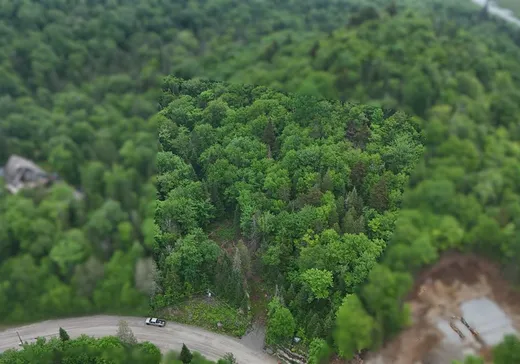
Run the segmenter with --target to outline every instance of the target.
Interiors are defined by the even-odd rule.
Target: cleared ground
[[[469,332],[465,331],[457,319],[456,326],[464,331],[466,337],[455,344],[447,342],[446,338],[438,327],[438,322],[444,320],[445,324],[452,321],[453,316],[462,317],[461,305],[465,302],[485,297],[496,303],[509,318],[513,327],[519,332],[520,326],[520,300],[519,293],[514,291],[508,282],[503,279],[498,268],[487,260],[473,255],[451,254],[444,256],[438,263],[419,274],[416,280],[414,288],[407,300],[411,307],[413,324],[392,340],[378,353],[373,354],[365,360],[365,364],[413,364],[418,363],[439,364],[450,363],[452,359],[456,359],[469,351],[474,351],[488,359],[490,358],[490,348],[474,344]]]
[[[52,320],[42,322],[14,328],[10,328],[0,332],[0,352],[12,348],[18,348],[19,340],[16,332],[18,332],[24,341],[30,341],[38,337],[49,337],[57,335],[60,326],[64,328],[72,338],[84,334],[95,337],[101,337],[116,334],[119,320],[126,320],[139,341],[148,341],[156,345],[164,352],[171,350],[180,351],[183,343],[187,345],[190,350],[198,351],[208,358],[215,361],[221,358],[228,352],[232,352],[240,364],[263,364],[276,363],[276,360],[265,353],[260,349],[255,350],[247,347],[237,339],[223,335],[221,335],[197,328],[170,322],[163,329],[144,325],[144,318],[111,316],[101,315],[97,316]]]

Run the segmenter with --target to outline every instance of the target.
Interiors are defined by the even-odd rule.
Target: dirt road
[[[49,337],[57,335],[60,326],[64,328],[72,338],[84,334],[95,337],[107,336],[116,334],[119,320],[126,320],[139,341],[148,341],[156,345],[164,352],[171,350],[180,351],[183,343],[190,349],[201,353],[209,359],[216,361],[224,356],[226,352],[232,352],[240,364],[262,364],[277,363],[274,359],[260,350],[253,350],[247,347],[237,339],[227,336],[209,332],[199,328],[168,322],[165,328],[158,328],[144,325],[144,318],[99,315],[99,316],[52,320],[42,322],[14,328],[10,328],[0,332],[0,353],[10,348],[18,348],[19,341],[16,331],[24,341],[30,341],[40,336]]]

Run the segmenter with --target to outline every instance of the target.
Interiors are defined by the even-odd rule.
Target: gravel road
[[[47,337],[56,336],[60,327],[64,328],[72,338],[84,334],[95,337],[101,337],[116,334],[119,320],[126,320],[139,341],[148,341],[156,345],[164,352],[171,350],[180,351],[184,342],[190,350],[198,351],[208,358],[215,361],[223,357],[226,352],[232,352],[240,364],[262,364],[277,363],[274,359],[261,350],[254,350],[247,347],[237,339],[231,337],[210,332],[199,328],[168,322],[164,328],[160,328],[144,325],[144,318],[99,315],[97,316],[51,320],[14,328],[10,328],[0,332],[0,353],[10,348],[18,348],[19,341],[16,331],[20,334],[22,340],[29,342],[37,337]]]

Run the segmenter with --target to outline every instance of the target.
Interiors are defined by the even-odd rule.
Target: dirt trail
[[[262,350],[249,348],[235,338],[210,332],[199,328],[169,322],[163,329],[144,325],[144,318],[111,316],[100,315],[97,316],[52,320],[37,323],[15,328],[10,328],[0,332],[0,353],[10,348],[18,348],[19,340],[16,333],[17,331],[24,341],[29,341],[37,337],[49,337],[57,334],[59,327],[63,327],[73,338],[84,334],[95,337],[101,337],[116,334],[119,320],[126,320],[139,341],[148,341],[156,345],[164,352],[171,350],[180,351],[183,342],[192,350],[200,352],[209,359],[216,361],[221,358],[228,352],[232,352],[240,364],[265,364],[276,363],[275,359],[266,354]]]

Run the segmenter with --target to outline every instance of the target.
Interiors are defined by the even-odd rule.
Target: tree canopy
[[[411,276],[425,265],[434,263],[444,251],[457,250],[483,254],[500,262],[509,278],[518,279],[518,213],[520,193],[516,170],[518,156],[519,80],[520,39],[518,31],[493,19],[482,19],[473,7],[435,2],[435,14],[427,9],[405,9],[400,1],[398,7],[354,12],[347,26],[323,33],[299,34],[286,31],[274,32],[261,48],[255,43],[222,62],[209,64],[196,75],[234,82],[226,86],[200,81],[181,81],[173,77],[165,82],[159,121],[160,162],[169,151],[188,166],[175,162],[190,180],[191,187],[168,182],[167,193],[159,187],[160,203],[156,216],[161,232],[159,240],[175,253],[175,241],[196,227],[209,234],[222,219],[233,220],[237,233],[260,259],[262,276],[280,289],[277,294],[297,322],[297,330],[308,338],[329,336],[335,325],[335,317],[345,295],[356,294],[365,310],[374,320],[373,345],[378,345],[408,323],[407,308],[401,302],[411,286]],[[163,213],[182,192],[197,191],[197,201],[184,201],[176,216]],[[337,149],[342,134],[353,149],[328,164]],[[347,102],[316,101],[321,97],[334,98]],[[242,82],[273,87],[237,86]],[[299,92],[298,96],[282,93],[277,90]],[[392,111],[402,109],[412,118]],[[187,206],[199,213],[187,213]],[[207,286],[219,284],[208,279]],[[160,223],[168,216],[168,225]]]
[[[47,171],[57,173],[63,181],[47,189],[25,190],[16,195],[0,191],[0,322],[15,322],[94,312],[141,313],[171,305],[209,288],[235,309],[248,310],[253,276],[269,287],[271,303],[270,332],[284,341],[297,334],[311,347],[316,362],[327,356],[332,346],[346,357],[368,345],[377,346],[408,323],[408,308],[401,302],[411,286],[411,277],[423,266],[434,263],[444,251],[456,250],[483,254],[499,262],[508,278],[520,280],[520,170],[518,164],[520,156],[520,31],[496,19],[487,17],[470,1],[363,0],[259,1],[120,1],[94,0],[83,2],[22,0],[1,2],[0,24],[0,165],[13,153],[31,159]],[[347,338],[338,317],[370,325],[362,339]],[[359,317],[346,316],[344,306],[360,311]],[[232,84],[202,81],[198,78],[228,81]]]
[[[160,229],[155,253],[159,269],[159,280],[162,291],[157,300],[164,304],[171,304],[184,295],[209,288],[236,304],[247,288],[246,272],[238,265],[234,281],[219,272],[228,270],[235,242],[220,243],[211,239],[212,230],[228,220],[232,222],[237,235],[245,242],[250,254],[258,256],[264,280],[283,288],[281,294],[269,305],[268,340],[275,342],[290,339],[297,328],[302,328],[308,338],[325,337],[334,324],[337,311],[345,295],[357,292],[366,280],[370,281],[363,296],[373,314],[381,319],[384,327],[398,328],[405,320],[399,318],[399,305],[384,304],[384,300],[399,300],[407,291],[412,279],[403,273],[392,274],[384,269],[371,271],[382,256],[393,230],[409,171],[420,159],[422,152],[422,138],[414,120],[399,112],[388,112],[378,107],[322,100],[309,96],[286,94],[263,87],[235,85],[170,77],[164,83],[158,122],[160,147],[157,159],[159,177],[156,222]],[[389,285],[387,295],[377,291],[381,274]],[[235,285],[239,290],[225,290],[226,285]],[[395,139],[387,138],[386,132],[391,129]],[[406,155],[399,153],[403,148],[412,152]],[[396,168],[395,159],[405,168]]]
[[[39,337],[35,343],[25,343],[22,350],[7,350],[0,354],[0,364],[30,364],[34,363],[49,364],[54,363],[87,364],[123,364],[132,363],[155,364],[180,364],[185,363],[182,358],[182,353],[170,352],[163,356],[156,346],[148,342],[136,342],[128,343],[117,337],[111,336],[98,339],[83,335],[77,338],[64,340],[59,338],[46,339]],[[204,357],[199,353],[193,352],[188,362],[192,364],[216,364]],[[60,337],[64,334],[60,329]]]

